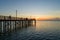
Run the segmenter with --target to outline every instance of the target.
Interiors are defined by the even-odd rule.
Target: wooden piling
[[[22,20],[21,19],[20,20],[17,19],[17,20],[16,19],[14,20],[14,19],[12,21],[11,16],[9,16],[9,19],[7,19],[6,21],[5,16],[3,20],[1,20],[2,21],[2,32],[10,31],[11,32],[12,30],[16,30],[17,28],[16,26],[17,26],[17,22],[18,22],[18,24],[20,24],[20,26],[19,27],[23,28],[24,27],[32,26],[33,25],[33,21],[34,21],[34,24],[36,26],[36,20],[33,19],[28,19],[28,18],[22,19]],[[11,22],[13,21],[15,23],[13,24],[13,29],[12,29],[12,23]],[[8,27],[7,27],[8,24]],[[18,22],[19,21],[19,22]]]
[[[2,22],[2,34],[3,32],[3,20]]]

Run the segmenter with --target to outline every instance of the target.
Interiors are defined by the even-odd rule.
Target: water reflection
[[[0,40],[56,40],[60,40],[60,21],[37,21],[36,26],[37,27],[32,26],[25,28],[19,29],[18,31],[12,32],[8,34],[6,34],[2,36],[0,36]],[[3,39],[3,38],[4,38],[5,39]]]
[[[60,21],[37,21],[36,27],[37,25],[36,29],[40,31],[41,30],[57,30],[58,29],[59,31],[60,27]]]

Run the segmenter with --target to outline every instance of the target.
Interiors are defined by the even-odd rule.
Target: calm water
[[[8,34],[3,35],[1,36],[0,34],[0,40],[60,40],[60,21],[37,21],[36,26],[35,28],[35,26],[31,26],[27,28],[23,28],[15,32],[12,32]]]

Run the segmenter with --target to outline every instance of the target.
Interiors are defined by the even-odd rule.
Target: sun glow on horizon
[[[33,17],[37,20],[45,20],[54,18],[58,18],[58,17],[46,16],[47,17],[43,16],[45,17]]]

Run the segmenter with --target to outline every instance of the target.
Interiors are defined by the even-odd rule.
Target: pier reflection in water
[[[0,36],[0,40],[60,40],[60,21],[36,21],[36,27],[31,25],[31,26],[24,28],[22,28],[14,32],[7,33],[5,34],[1,34]]]
[[[19,29],[31,26],[36,25],[36,21],[32,20],[10,20],[12,21],[8,20],[3,20],[5,21],[0,21],[0,33],[5,33],[15,31],[18,29]]]

